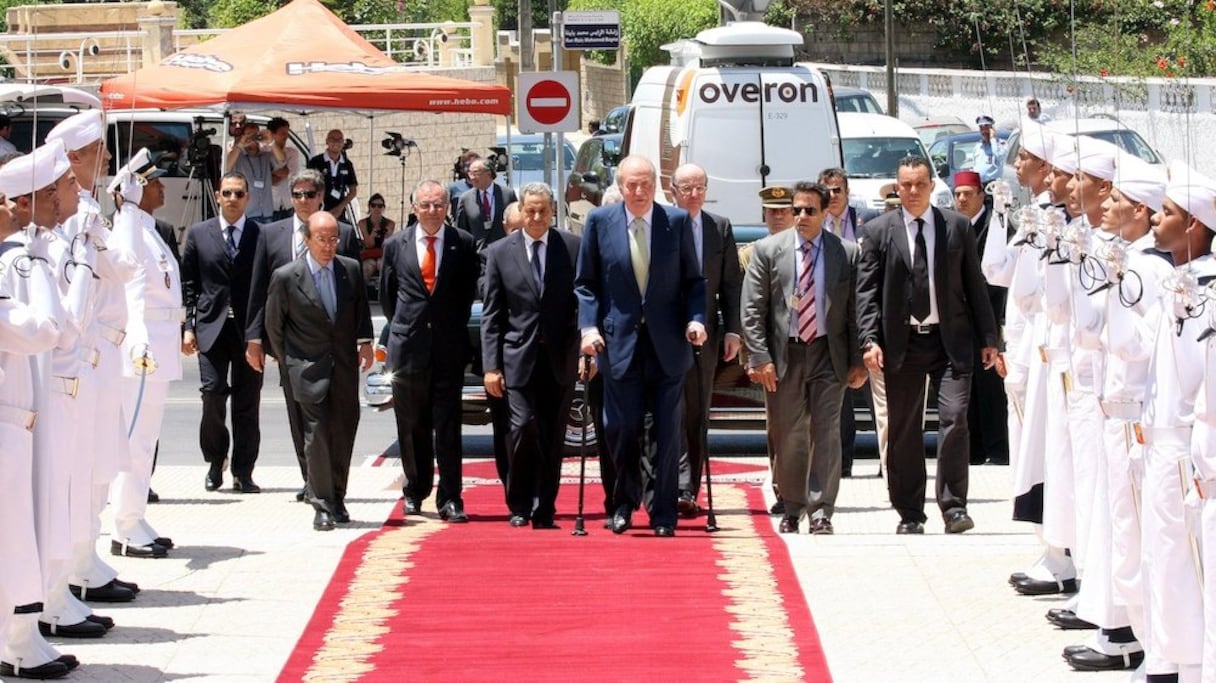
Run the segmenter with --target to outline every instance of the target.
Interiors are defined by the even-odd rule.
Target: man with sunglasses
[[[204,481],[207,492],[220,489],[230,450],[234,492],[250,494],[261,492],[252,477],[260,446],[260,398],[263,376],[243,361],[249,297],[255,252],[261,228],[258,221],[245,215],[250,202],[248,179],[239,172],[229,171],[220,178],[220,189],[215,193],[220,215],[192,226],[187,232],[182,258],[183,302],[187,310],[181,350],[187,355],[198,354],[202,402],[202,415],[199,428],[199,447],[209,468]],[[231,404],[232,433],[226,425],[229,400]]]
[[[304,227],[311,216],[321,210],[325,181],[320,172],[308,167],[291,178],[289,187],[294,211],[292,217],[261,226],[254,253],[245,331],[246,346],[245,355],[246,361],[255,371],[263,372],[265,359],[265,309],[271,276],[275,270],[305,256],[307,249]],[[290,381],[285,372],[280,372],[280,382],[285,397],[293,443],[302,477],[307,483],[307,468],[304,449],[303,416],[291,390]],[[354,226],[339,222],[338,254],[358,260],[361,247]],[[306,487],[297,494],[297,501],[305,501],[307,497]]]
[[[351,201],[356,197],[358,182],[353,165],[345,153],[346,140],[342,131],[334,128],[326,134],[326,148],[324,152],[315,156],[309,160],[307,167],[321,173],[324,179],[323,188],[324,192],[322,200],[324,210],[329,212],[341,221],[342,217]]]
[[[757,241],[742,288],[742,322],[744,339],[749,351],[748,365],[765,390],[768,438],[777,445],[773,477],[786,507],[779,531],[797,534],[802,515],[810,517],[810,534],[831,534],[834,530],[831,521],[840,480],[840,415],[845,386],[860,387],[866,378],[858,344],[855,311],[855,281],[859,250],[856,245],[822,229],[829,192],[818,183],[800,182],[792,190],[795,229]]]

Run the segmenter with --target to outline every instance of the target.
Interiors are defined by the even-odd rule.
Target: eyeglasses
[[[339,237],[336,236],[332,237],[314,237],[310,238],[310,241],[319,243],[323,245],[332,246],[338,244],[339,240]]]
[[[416,210],[435,211],[446,208],[446,204],[442,202],[418,202],[413,204]]]
[[[707,191],[707,185],[679,185],[675,188],[682,193],[690,195],[701,194],[705,194]]]
[[[318,194],[318,192],[314,190],[308,191],[292,191],[291,196],[296,199],[314,199]]]
[[[814,207],[804,206],[802,207],[793,207],[792,212],[794,216],[803,215],[813,216],[817,214],[820,210]]]
[[[247,193],[243,190],[234,190],[226,189],[221,191],[221,195],[225,198],[236,197],[234,198],[240,199],[244,198]]]
[[[843,187],[831,187],[827,188],[828,192],[833,195],[840,194],[845,191]]]
[[[370,203],[369,206],[371,208],[384,208],[386,204],[380,203]]]

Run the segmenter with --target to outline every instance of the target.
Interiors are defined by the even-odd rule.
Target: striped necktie
[[[803,342],[810,343],[815,339],[817,332],[814,280],[814,272],[813,245],[808,240],[799,248],[802,253],[802,266],[799,280],[798,335]]]

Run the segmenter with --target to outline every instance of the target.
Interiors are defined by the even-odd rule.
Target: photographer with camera
[[[273,219],[280,220],[291,216],[294,211],[292,204],[288,179],[296,174],[301,168],[300,152],[293,146],[287,144],[290,138],[290,123],[283,117],[274,117],[267,122],[266,129],[269,133],[270,142],[265,149],[273,154],[275,158],[284,160],[284,166],[274,171],[272,192],[274,212]]]
[[[453,166],[453,181],[447,187],[450,204],[449,218],[456,216],[460,198],[473,187],[469,180],[468,173],[471,164],[482,157],[479,153],[470,149],[462,149]]]
[[[326,151],[310,159],[306,166],[321,173],[326,181],[322,207],[340,220],[351,202],[357,195],[358,182],[353,165],[344,152],[352,146],[351,141],[346,140],[342,131],[334,128],[326,134]]]
[[[261,224],[271,222],[275,209],[273,191],[273,185],[276,173],[281,176],[286,173],[286,158],[282,149],[272,146],[270,153],[262,149],[263,142],[270,142],[270,134],[261,132],[260,127],[255,122],[246,122],[236,143],[228,153],[225,162],[225,172],[232,171],[238,172],[248,180],[250,199],[245,213],[248,217]]]

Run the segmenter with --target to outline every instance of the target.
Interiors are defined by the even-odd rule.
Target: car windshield
[[[899,161],[908,156],[924,156],[925,152],[918,138],[858,138],[842,140],[842,149],[846,172],[850,178],[896,178]]]
[[[1161,159],[1156,153],[1136,132],[1127,129],[1093,132],[1086,135],[1115,144],[1125,151],[1140,158],[1149,163],[1163,163]]]
[[[867,94],[858,94],[856,95],[847,95],[837,96],[836,103],[836,110],[839,112],[856,112],[882,114],[883,112],[873,97]]]
[[[544,142],[512,142],[510,149],[513,168],[519,171],[539,171],[544,169]],[[564,168],[569,169],[573,167],[575,157],[575,153],[572,145],[566,144],[564,148]]]

